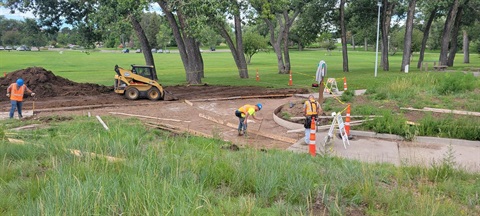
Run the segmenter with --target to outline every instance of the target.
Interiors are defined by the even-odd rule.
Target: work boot
[[[238,130],[238,136],[242,136],[243,135],[243,131],[242,130]]]

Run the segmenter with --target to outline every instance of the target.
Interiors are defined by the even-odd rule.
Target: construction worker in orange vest
[[[22,118],[22,107],[23,99],[25,91],[27,91],[32,96],[36,95],[24,84],[24,83],[23,79],[19,78],[16,82],[17,83],[13,83],[7,88],[7,92],[6,97],[10,97],[11,103],[11,107],[9,115],[11,119],[12,118],[13,118],[15,110],[16,109],[17,109],[19,118]]]
[[[246,134],[247,126],[247,121],[250,115],[251,117],[257,120],[261,120],[263,119],[255,117],[256,112],[261,110],[263,105],[259,103],[255,105],[251,105],[247,104],[241,107],[235,111],[235,115],[239,118],[238,135],[241,136],[245,134]]]
[[[317,118],[321,111],[321,108],[319,102],[315,100],[314,96],[313,95],[309,95],[309,97],[307,101],[306,100],[304,104],[304,108],[305,124],[304,123],[305,131],[305,139],[304,137],[305,144],[309,144],[310,138],[310,130],[312,118],[318,119]]]

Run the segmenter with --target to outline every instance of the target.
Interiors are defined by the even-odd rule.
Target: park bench
[[[445,65],[436,65],[432,67],[435,69],[433,70],[438,71],[444,71],[449,67]]]
[[[422,63],[420,65],[420,71],[428,71],[429,65],[429,63],[433,63],[433,67],[435,67],[437,62],[438,61],[422,61]]]

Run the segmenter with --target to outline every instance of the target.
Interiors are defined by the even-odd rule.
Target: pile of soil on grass
[[[26,86],[34,92],[35,92],[37,97],[47,98],[45,97],[72,96],[90,96],[113,92],[113,87],[109,87],[101,85],[88,83],[77,83],[62,77],[54,75],[52,72],[40,67],[31,67],[25,69],[19,70],[9,73],[4,77],[0,78],[0,96],[2,99],[6,99],[6,90],[10,84],[16,82],[17,78],[22,78]]]

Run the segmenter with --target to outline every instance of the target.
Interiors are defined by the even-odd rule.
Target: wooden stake
[[[100,116],[97,115],[96,117],[97,119],[103,126],[107,131],[109,130],[108,126],[104,123]]]
[[[110,114],[117,115],[122,115],[126,116],[137,117],[151,119],[161,120],[165,121],[182,122],[189,122],[191,121],[186,121],[175,119],[171,119],[155,117],[142,115],[130,114],[126,113],[114,112],[109,112]]]
[[[103,158],[110,162],[113,162],[124,161],[125,159],[99,154],[88,152],[83,152],[79,150],[75,149],[67,149],[71,152],[70,153],[78,157],[83,157],[85,155],[90,155],[92,157],[96,157]]]
[[[184,100],[184,102],[190,106],[193,106],[193,103],[188,100]]]

